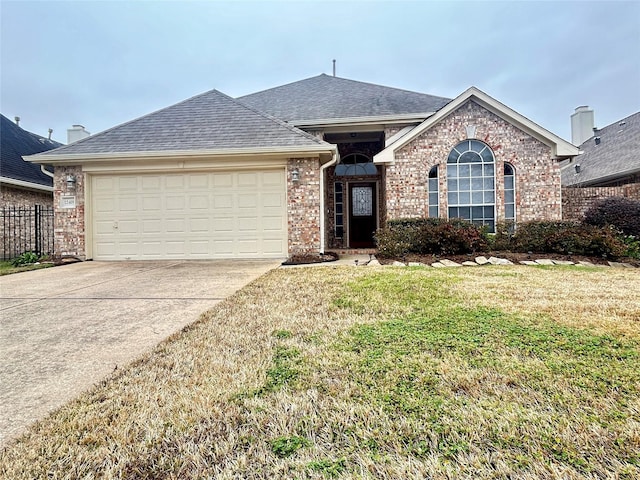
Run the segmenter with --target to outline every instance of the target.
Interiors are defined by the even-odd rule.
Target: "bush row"
[[[513,224],[498,224],[495,235],[489,235],[484,227],[479,227],[460,219],[421,219],[402,219],[389,221],[387,227],[378,231],[376,237],[379,255],[383,257],[400,257],[410,254],[422,254],[452,255],[471,253],[486,250],[508,251],[513,252],[551,253],[571,255],[601,256],[613,259],[633,253],[634,243],[626,242],[616,229],[610,226],[596,226],[583,223],[555,221],[539,221],[519,224],[515,229]]]

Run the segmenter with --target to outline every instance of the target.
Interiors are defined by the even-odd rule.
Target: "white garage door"
[[[95,175],[91,177],[93,259],[98,260],[243,258],[284,257],[287,251],[286,191],[284,169],[259,171],[170,174]]]

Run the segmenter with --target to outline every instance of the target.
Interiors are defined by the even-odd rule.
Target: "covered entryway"
[[[97,260],[256,258],[275,258],[288,256],[285,169],[266,170],[175,173],[99,174],[91,175],[89,191],[92,258]]]

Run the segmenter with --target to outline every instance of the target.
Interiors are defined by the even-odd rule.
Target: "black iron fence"
[[[0,242],[2,246],[2,260],[15,258],[27,251],[33,251],[42,255],[50,255],[54,253],[54,210],[52,206],[34,205],[36,206],[3,206],[1,213],[2,228],[0,232]]]

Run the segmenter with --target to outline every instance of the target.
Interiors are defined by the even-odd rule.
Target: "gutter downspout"
[[[45,165],[43,164],[42,163],[40,168],[42,172],[42,173],[48,176],[53,179],[54,178],[54,174],[45,169]]]
[[[338,154],[337,149],[333,154],[333,159],[320,167],[320,237],[320,254],[325,254],[325,174],[325,170],[329,167],[335,165],[339,159]]]

